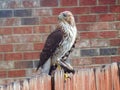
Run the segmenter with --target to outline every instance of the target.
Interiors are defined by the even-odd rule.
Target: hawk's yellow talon
[[[64,75],[64,78],[69,78],[69,76],[66,72]]]
[[[66,73],[64,74],[64,78],[66,81],[69,77],[71,79],[68,73]]]

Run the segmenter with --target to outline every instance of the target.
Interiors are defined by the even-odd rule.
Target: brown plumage
[[[58,28],[50,34],[47,39],[43,49],[40,55],[40,59],[37,69],[38,71],[39,67],[42,67],[48,59],[52,57],[54,53],[57,48],[58,46],[59,48],[59,44],[63,38],[64,33],[61,29],[60,31],[60,28]]]
[[[65,12],[61,12],[58,17],[58,21],[59,21],[57,28],[49,35],[47,39],[44,47],[40,55],[40,60],[38,64],[37,70],[41,67],[43,70],[43,72],[47,72],[47,73],[51,72],[51,67],[53,67],[57,63],[61,65],[61,66],[67,70],[72,71],[73,69],[73,68],[69,63],[65,62],[67,59],[70,53],[74,47],[75,42],[77,33],[77,30],[75,24],[74,18],[71,12],[69,11],[63,11]]]

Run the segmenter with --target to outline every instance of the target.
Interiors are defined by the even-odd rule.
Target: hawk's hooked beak
[[[65,12],[61,12],[58,17],[58,20],[62,20],[67,17],[67,14]]]
[[[63,15],[60,14],[58,17],[58,20],[63,20]]]
[[[67,23],[73,26],[75,26],[75,23],[74,18],[71,12],[69,11],[63,11],[65,12],[61,12],[58,17],[58,21],[60,22]]]

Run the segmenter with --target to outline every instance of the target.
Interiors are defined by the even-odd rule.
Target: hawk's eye
[[[64,17],[68,17],[67,16],[64,12],[63,15]]]

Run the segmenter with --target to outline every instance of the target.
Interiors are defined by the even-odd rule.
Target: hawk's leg
[[[71,80],[71,73],[73,73],[74,75],[75,72],[72,66],[68,63],[62,61],[58,61],[57,64],[58,70],[59,70],[63,69],[64,71],[64,80],[67,80],[65,79],[70,78]]]
[[[57,65],[57,70],[59,70],[59,72],[62,68],[60,63],[62,62],[58,59],[56,63],[54,64]]]

